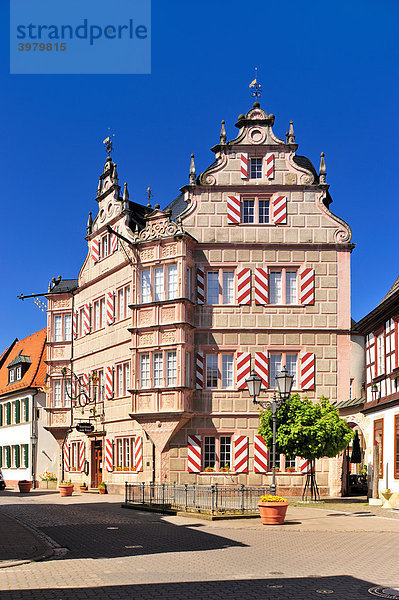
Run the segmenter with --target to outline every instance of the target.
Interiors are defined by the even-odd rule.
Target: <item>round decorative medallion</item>
[[[105,218],[105,212],[106,211],[102,210],[100,212],[100,219],[102,222]]]
[[[261,130],[263,129],[258,128],[254,127],[256,128],[251,128],[248,132],[248,137],[250,142],[254,144],[258,144],[263,142],[265,139],[266,135],[264,131]]]

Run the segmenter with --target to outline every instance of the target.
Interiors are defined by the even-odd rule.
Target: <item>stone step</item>
[[[87,489],[84,493],[86,493],[99,494],[99,490],[96,488],[91,488]]]

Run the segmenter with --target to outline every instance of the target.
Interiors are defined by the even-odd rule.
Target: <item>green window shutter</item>
[[[3,406],[5,405],[1,404],[0,405],[0,426],[3,426]]]
[[[10,446],[6,446],[5,461],[5,466],[6,468],[10,468],[11,466],[11,448]]]
[[[3,459],[2,461],[3,455],[3,449],[0,445],[0,468],[4,467],[3,466]]]
[[[18,468],[20,467],[20,446],[16,445],[18,446],[15,446],[15,467]]]
[[[27,469],[29,465],[29,446],[30,445],[26,444],[24,446],[24,465]]]
[[[11,424],[11,403],[7,403],[6,406],[6,421],[7,425]]]
[[[29,420],[29,398],[25,398],[24,400],[25,410],[25,421],[28,422]]]
[[[18,400],[16,401],[15,410],[15,419],[16,423],[20,423],[20,400]]]

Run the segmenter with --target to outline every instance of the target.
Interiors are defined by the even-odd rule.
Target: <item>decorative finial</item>
[[[252,96],[258,98],[261,96],[262,92],[261,87],[262,87],[260,83],[258,83],[258,69],[259,68],[255,67],[255,79],[250,83],[249,87],[252,88]]]
[[[148,186],[147,191],[148,207],[151,207],[151,200],[153,193],[152,195],[152,191],[150,187],[151,186]]]
[[[295,143],[295,138],[293,125],[293,121],[291,120],[289,123],[289,129],[287,133],[286,132],[287,144]]]
[[[124,183],[123,199],[124,201],[128,201],[129,199],[129,194],[127,184],[127,182]]]
[[[326,169],[325,158],[324,160],[325,155],[323,151],[321,154],[320,166],[319,171],[319,181],[321,184],[325,184],[326,182]]]
[[[116,136],[114,135],[116,134],[111,134],[110,129],[109,127],[108,129],[108,136],[103,140],[103,144],[105,147],[107,154],[110,156],[113,151],[113,146],[112,137]]]
[[[113,180],[117,182],[118,180],[118,176],[117,167],[116,163],[114,163],[113,174]]]
[[[225,125],[225,120],[222,120],[222,125],[220,135],[220,142],[221,144],[225,144],[227,139]]]
[[[87,233],[89,236],[92,232],[92,226],[93,222],[92,217],[92,213],[90,210],[87,224]]]
[[[101,193],[102,189],[102,180],[100,177],[97,190],[97,195],[98,197]]]
[[[194,155],[192,152],[191,156],[190,169],[189,176],[190,184],[195,184],[196,179],[195,164],[194,159]]]

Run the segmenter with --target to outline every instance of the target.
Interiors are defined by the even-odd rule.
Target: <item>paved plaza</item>
[[[163,515],[121,508],[121,496],[75,495],[71,498],[61,498],[58,493],[39,490],[24,496],[10,490],[0,494],[0,527],[2,534],[0,545],[0,600],[92,598],[117,600],[126,598],[153,599],[213,598],[246,599],[315,599],[326,595],[337,600],[373,599],[368,590],[374,586],[396,586],[399,582],[399,519],[394,511],[385,511],[384,516],[377,516],[366,506],[359,504],[351,507],[352,514],[344,507],[339,511],[334,508],[289,507],[285,524],[281,526],[262,526],[259,519],[246,519],[211,522],[198,519]],[[44,560],[9,566],[11,560],[27,560],[29,552],[37,559],[47,556]],[[21,522],[28,525],[28,529],[21,529]],[[6,540],[3,532],[11,532]]]

